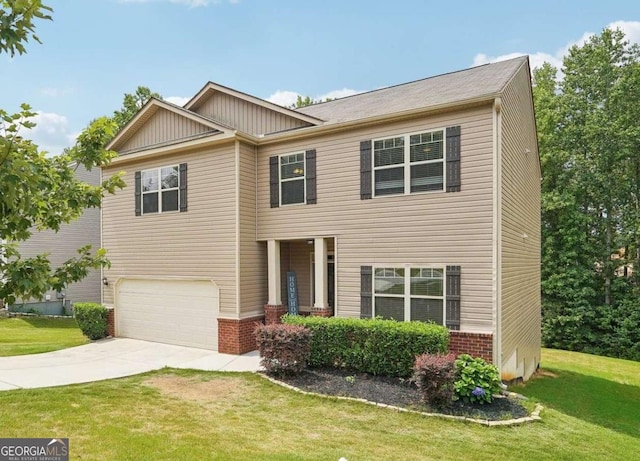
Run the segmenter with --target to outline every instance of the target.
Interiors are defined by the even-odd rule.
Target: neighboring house
[[[487,357],[500,367],[503,379],[528,378],[540,361],[540,173],[528,58],[521,57],[292,110],[211,82],[182,107],[151,99],[108,146],[121,154],[102,174],[106,177],[124,169],[127,188],[103,200],[103,242],[113,266],[103,271],[109,285],[103,288],[104,303],[115,308],[115,335],[240,353],[255,349],[252,333],[256,321],[271,321],[287,309],[287,272],[296,272],[299,309],[317,315],[351,317],[383,316],[403,320],[430,320],[450,327],[452,350]]]
[[[88,244],[95,250],[101,247],[100,224],[100,210],[96,208],[86,209],[78,219],[68,224],[63,224],[57,233],[51,230],[38,231],[34,230],[32,236],[27,240],[20,243],[19,250],[23,258],[33,257],[47,252],[52,268],[58,267],[71,258],[78,256],[77,249]],[[42,313],[54,313],[62,301],[70,304],[77,302],[94,302],[99,303],[101,299],[100,270],[92,270],[87,277],[79,282],[71,284],[62,292],[49,291],[41,300],[32,299],[24,301],[19,299],[15,304],[15,310],[27,311],[34,309]],[[100,172],[98,168],[88,171],[80,165],[76,171],[76,176],[79,180],[97,186],[100,182]]]

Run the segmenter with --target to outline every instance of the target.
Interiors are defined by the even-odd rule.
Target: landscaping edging
[[[75,317],[72,315],[66,315],[68,316],[60,315],[38,314],[34,313],[30,313],[16,312],[8,311],[6,316],[10,318],[13,317],[32,317],[51,318],[72,319]]]
[[[344,400],[359,402],[378,407],[385,408],[401,412],[416,414],[428,417],[435,417],[445,419],[469,422],[491,427],[500,426],[513,426],[542,420],[540,413],[543,408],[538,402],[530,416],[514,419],[493,421],[482,419],[478,419],[462,416],[449,415],[438,413],[423,412],[381,403],[369,401],[365,399],[342,396],[335,396],[306,391],[275,379],[262,373],[256,373],[273,383],[301,394],[333,399]],[[504,392],[505,397],[515,397],[525,399],[527,398],[517,393],[509,392]]]

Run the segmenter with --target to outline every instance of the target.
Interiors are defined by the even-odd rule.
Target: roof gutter
[[[338,131],[342,131],[357,126],[373,125],[391,121],[400,121],[405,119],[427,114],[449,110],[466,106],[476,106],[489,103],[493,103],[495,99],[500,97],[500,93],[494,93],[470,99],[414,109],[406,111],[366,118],[325,125],[301,128],[276,134],[266,135],[259,136],[259,145],[265,145],[287,140],[299,139],[320,134],[326,134]]]

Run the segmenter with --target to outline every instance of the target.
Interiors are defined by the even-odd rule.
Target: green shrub
[[[423,401],[431,405],[440,406],[449,406],[453,402],[454,394],[455,368],[455,362],[456,358],[454,354],[423,354],[416,357],[413,369],[413,375],[412,379],[416,384],[420,392]]]
[[[400,322],[392,320],[372,319],[307,317],[286,315],[282,318],[284,323],[304,326],[312,330],[310,363],[310,367],[332,367],[341,368],[378,375],[407,378],[411,376],[416,355],[427,353],[443,353],[447,351],[449,335],[448,330],[442,326],[420,322]]]
[[[456,376],[454,387],[456,398],[461,399],[465,402],[485,404],[484,403],[492,403],[493,396],[500,392],[500,375],[497,367],[487,362],[481,358],[474,358],[467,354],[461,354],[455,362]]]
[[[261,364],[268,372],[276,374],[295,374],[300,372],[306,367],[310,352],[310,345],[311,331],[307,328],[297,325],[273,324],[271,325],[260,325],[255,329],[257,345],[260,352],[261,360]]]
[[[101,304],[91,303],[77,303],[73,305],[75,317],[79,327],[85,336],[92,340],[100,339],[107,336],[108,313],[108,309]]]

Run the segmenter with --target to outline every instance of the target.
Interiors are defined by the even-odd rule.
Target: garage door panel
[[[121,336],[167,343],[217,350],[217,319],[219,308],[219,290],[214,284],[208,281],[126,279],[119,282],[116,298],[117,335]]]

